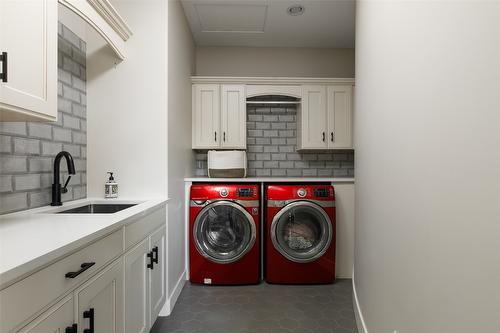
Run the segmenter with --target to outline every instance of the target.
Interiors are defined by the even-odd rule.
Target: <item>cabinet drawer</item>
[[[9,332],[34,315],[38,313],[42,310],[54,300],[83,282],[107,263],[121,254],[123,247],[123,229],[119,230],[91,244],[18,282],[1,291],[0,292],[0,333]],[[74,278],[65,278],[66,273],[79,271],[82,263],[90,263],[92,262],[96,263]]]
[[[166,210],[164,206],[162,207],[136,221],[125,226],[125,250],[138,243],[149,235],[154,231],[166,223]]]

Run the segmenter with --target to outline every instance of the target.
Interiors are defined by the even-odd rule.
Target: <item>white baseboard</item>
[[[353,287],[353,305],[358,332],[359,333],[368,333],[368,329],[367,329],[361,309],[359,305],[356,289],[355,285],[354,274],[353,275],[352,283]]]
[[[167,299],[164,306],[163,307],[159,314],[159,316],[166,317],[164,316],[169,316],[173,310],[179,296],[183,288],[186,281],[186,272],[184,271],[181,275],[176,284],[171,294]]]

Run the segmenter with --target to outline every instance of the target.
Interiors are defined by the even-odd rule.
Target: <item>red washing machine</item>
[[[259,186],[255,184],[224,185],[214,184],[196,184],[191,186],[190,199],[190,281],[194,283],[205,284],[223,285],[256,284],[260,282],[259,216]]]
[[[335,219],[335,197],[333,185],[267,185],[266,190],[266,277],[266,281],[270,283],[295,284],[322,284],[333,283],[335,279],[335,236],[336,232]]]

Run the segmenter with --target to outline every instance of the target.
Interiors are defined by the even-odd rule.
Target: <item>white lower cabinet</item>
[[[135,247],[125,254],[124,258],[125,268],[125,291],[124,295],[125,305],[125,333],[143,333],[148,331],[149,325],[149,295],[148,291],[149,277],[148,259],[149,249],[149,239],[145,239]]]
[[[109,267],[92,278],[76,290],[74,294],[75,300],[75,306],[78,316],[77,320],[79,332],[84,332],[97,333],[123,333],[123,263],[121,258]]]
[[[165,267],[166,229],[166,210],[163,206],[122,227],[110,234],[72,253],[68,253],[64,258],[0,290],[0,333],[140,333],[147,333],[154,323],[166,299],[166,271]]]
[[[162,227],[151,235],[150,238],[151,249],[155,255],[155,263],[153,268],[150,272],[150,313],[150,325],[152,326],[157,318],[166,299],[166,271],[165,267],[166,259],[166,227]]]
[[[19,331],[19,333],[76,333],[76,325],[74,325],[74,317],[73,296],[69,295],[34,320],[28,325]]]
[[[139,333],[148,332],[154,323],[163,305],[166,298],[165,262],[165,227],[161,227],[126,253],[124,257],[125,267],[125,333]]]

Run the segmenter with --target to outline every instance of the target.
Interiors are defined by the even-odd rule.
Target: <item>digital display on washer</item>
[[[315,197],[329,197],[329,193],[328,189],[322,188],[320,189],[314,189],[314,193]]]
[[[239,188],[238,187],[237,192],[238,197],[252,197],[254,193],[252,192],[254,192],[252,188]]]

